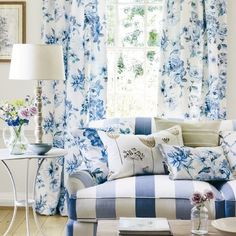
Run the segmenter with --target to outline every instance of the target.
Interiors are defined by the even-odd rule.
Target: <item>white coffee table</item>
[[[35,222],[38,229],[41,233],[42,235],[46,235],[43,232],[41,227],[37,218],[37,214],[35,208],[35,191],[36,179],[41,166],[46,158],[55,158],[66,155],[67,153],[64,149],[54,148],[44,155],[37,155],[32,153],[28,153],[21,155],[10,155],[9,151],[6,149],[0,149],[0,160],[3,164],[8,174],[9,174],[13,189],[14,203],[14,210],[12,218],[8,228],[4,234],[4,236],[7,236],[11,229],[13,225],[16,216],[17,208],[17,207],[21,206],[25,207],[26,215],[25,213],[26,223],[27,236],[30,236],[29,217],[29,207],[32,207]],[[27,160],[26,176],[25,181],[25,199],[23,200],[19,200],[18,201],[15,181],[11,170],[7,164],[6,161],[11,161],[13,160]],[[38,167],[36,173],[33,185],[33,199],[29,199],[29,164],[32,159],[38,159],[39,161]]]

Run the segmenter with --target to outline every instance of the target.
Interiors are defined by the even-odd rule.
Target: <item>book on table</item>
[[[167,219],[165,218],[129,218],[121,217],[119,221],[118,229],[119,233],[120,236],[131,235],[147,236],[150,235],[172,235],[170,227]]]

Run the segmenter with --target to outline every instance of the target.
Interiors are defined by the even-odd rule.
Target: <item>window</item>
[[[108,63],[108,109],[107,107],[108,116],[155,116],[157,113],[158,81],[159,49],[160,39],[159,35],[162,15],[162,4],[163,0],[107,0],[107,41]]]

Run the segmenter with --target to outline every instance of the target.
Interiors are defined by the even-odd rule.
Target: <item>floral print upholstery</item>
[[[172,146],[164,144],[159,145],[159,146],[167,165],[170,172],[170,179],[181,179],[202,180],[206,181],[221,180],[232,180],[233,176],[228,162],[224,155],[222,147],[204,147],[192,148],[188,147]]]

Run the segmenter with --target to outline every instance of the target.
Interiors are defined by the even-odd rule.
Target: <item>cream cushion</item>
[[[109,168],[108,180],[144,174],[163,174],[165,173],[162,156],[158,148],[158,144],[165,143],[173,145],[183,145],[183,142],[181,128],[180,126],[175,126],[169,129],[161,131],[150,135],[128,135],[98,131],[98,133],[108,154],[108,170]]]
[[[183,138],[184,144],[185,146],[194,147],[211,147],[218,146],[219,144],[219,130],[221,123],[221,121],[174,121],[157,118],[155,118],[156,127],[157,131],[159,131],[167,129],[175,125],[180,125],[182,129]]]

